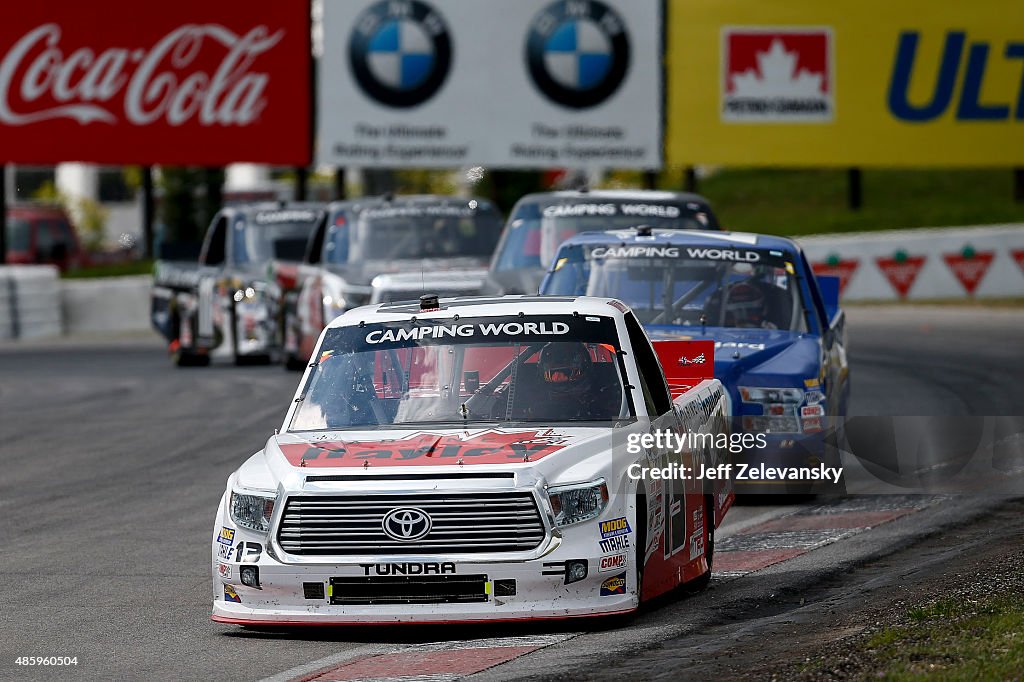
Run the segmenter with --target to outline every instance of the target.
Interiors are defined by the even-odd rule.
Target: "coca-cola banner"
[[[0,11],[0,161],[45,164],[72,161],[118,164],[219,165],[234,162],[256,162],[302,166],[310,161],[310,17],[306,2],[177,0],[172,6],[125,0],[105,0],[101,3],[63,1],[7,4]]]

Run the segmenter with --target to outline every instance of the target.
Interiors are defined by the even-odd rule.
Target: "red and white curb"
[[[263,682],[449,682],[507,662],[524,655],[578,636],[578,632],[417,644],[373,645],[359,647],[306,664],[267,678]]]
[[[739,577],[790,559],[933,505],[942,498],[937,496],[908,496],[899,495],[849,498],[835,502],[815,505],[745,528],[715,544],[715,577],[719,580]]]
[[[375,644],[358,646],[267,678],[261,682],[449,682],[508,662],[525,655],[579,636],[579,632],[415,644]],[[851,498],[804,507],[742,528],[715,542],[715,582],[727,581],[779,563],[931,506],[943,498],[939,496],[873,496]]]

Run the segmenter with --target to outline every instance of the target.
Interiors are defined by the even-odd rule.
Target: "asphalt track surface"
[[[616,669],[603,659],[662,638],[680,637],[697,624],[710,628],[725,611],[735,620],[787,580],[808,585],[843,566],[975,513],[985,500],[951,503],[941,498],[816,500],[799,505],[741,506],[732,511],[719,535],[720,548],[752,549],[777,523],[820,528],[789,560],[760,570],[735,564],[702,595],[664,600],[628,622],[582,627],[578,623],[537,626],[331,629],[280,633],[252,632],[211,623],[210,537],[213,516],[227,476],[278,427],[299,377],[275,367],[173,369],[155,337],[142,336],[130,339],[74,339],[0,346],[0,679],[296,679],[333,666],[335,680],[428,673],[441,661],[432,679],[457,679],[466,660],[487,661],[488,650],[500,652],[476,679],[513,679],[523,676],[599,677]],[[850,356],[854,415],[1019,415],[1024,409],[1024,310],[884,307],[849,310]],[[837,510],[851,517],[890,521],[869,530],[821,531],[820,518]],[[64,668],[16,666],[17,656],[76,656],[78,665]],[[671,675],[674,666],[701,664],[701,650],[688,650],[685,660],[659,659],[645,672]]]

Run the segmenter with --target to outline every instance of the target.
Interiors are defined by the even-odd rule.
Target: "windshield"
[[[545,206],[535,203],[521,205],[513,215],[495,263],[495,269],[499,271],[533,267],[548,267],[560,243],[581,232],[632,228],[641,224],[664,229],[717,229],[717,225],[706,206],[693,202],[673,202],[646,200],[604,200],[596,198],[591,201],[583,202],[579,200]]]
[[[650,325],[703,325],[717,327],[753,328],[805,331],[805,323],[798,283],[792,262],[778,252],[741,248],[692,248],[660,244],[656,245],[596,246],[569,245],[563,248],[541,293],[552,295],[582,295],[615,297],[630,306],[642,323]]]
[[[250,222],[240,218],[236,219],[232,229],[234,262],[239,264],[252,263],[263,263],[278,257],[278,252],[292,252],[305,243],[314,228],[319,213],[309,210],[287,210],[259,212],[254,214]]]
[[[321,346],[318,364],[310,375],[292,419],[290,431],[405,425],[528,422],[603,422],[632,416],[632,404],[623,388],[622,369],[614,320],[606,317],[536,316],[530,318],[494,317],[417,323],[408,321],[329,329]]]
[[[352,261],[468,257],[488,258],[494,249],[501,231],[501,216],[490,203],[471,201],[447,204],[391,206],[365,209],[357,213],[352,225],[346,225],[344,216],[335,217],[325,255],[329,263],[342,264]]]

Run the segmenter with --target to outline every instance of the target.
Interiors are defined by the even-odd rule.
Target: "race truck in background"
[[[353,307],[373,303],[415,298],[427,291],[447,296],[479,294],[488,262],[501,232],[502,215],[487,199],[429,195],[385,196],[330,203],[326,221],[311,235],[301,266],[282,266],[277,279],[285,291],[284,305],[285,325],[285,363],[290,370],[304,367],[322,330],[336,316]]]
[[[281,328],[280,302],[282,294],[272,275],[270,264],[276,259],[299,259],[311,233],[326,215],[321,204],[275,202],[226,207],[216,214],[206,232],[198,261],[156,261],[151,303],[151,315],[153,327],[167,339],[172,359],[179,366],[206,365],[214,358],[227,358],[238,364],[271,361],[280,352]]]
[[[279,430],[229,478],[214,523],[212,543],[213,621],[250,626],[271,625],[494,621],[622,614],[683,584],[700,589],[711,580],[715,532],[734,498],[728,479],[662,478],[653,469],[717,467],[729,456],[721,441],[727,400],[721,383],[680,360],[697,352],[688,342],[650,342],[634,314],[620,302],[606,298],[526,297],[442,299],[426,296],[421,301],[378,304],[347,311],[325,330]],[[696,448],[630,447],[655,431],[709,434],[711,443]]]
[[[765,434],[767,447],[746,453],[752,461],[798,467],[838,466],[839,453],[835,445],[848,407],[850,386],[844,313],[838,306],[838,278],[816,277],[798,244],[785,238],[744,233],[661,230],[645,228],[586,233],[562,243],[540,290],[544,294],[556,296],[605,296],[620,299],[632,308],[652,339],[711,339],[715,347],[715,376],[722,381],[730,397],[734,431]],[[737,482],[737,490],[756,492],[842,492],[841,483],[810,486],[780,482],[773,483]]]
[[[626,228],[641,224],[667,229],[720,230],[719,224],[707,200],[699,194],[646,190],[584,190],[527,194],[517,202],[505,225],[500,241],[492,259],[482,293],[489,295],[537,293],[547,268],[559,245],[573,235],[587,231]]]

